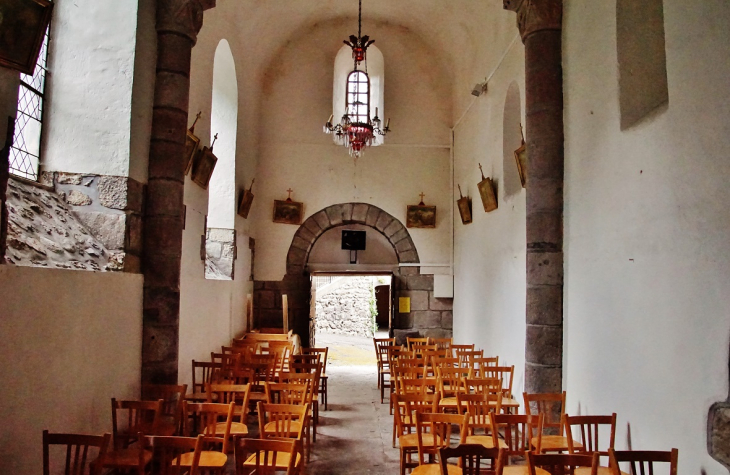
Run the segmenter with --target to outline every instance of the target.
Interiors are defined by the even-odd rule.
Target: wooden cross
[[[194,133],[194,129],[197,122],[200,118],[202,114],[202,110],[201,112],[200,110],[196,116],[195,120],[191,127],[189,128],[189,132]]]
[[[419,195],[421,199],[419,204],[422,205],[424,205],[424,201],[423,200],[425,196],[426,195],[422,192],[421,191],[420,195]]]
[[[479,162],[479,167],[482,178],[483,181],[485,178],[483,172],[482,166]]]
[[[288,192],[288,196],[287,200],[290,201],[291,201],[291,193],[293,193],[293,191],[290,187],[287,191]]]
[[[213,151],[213,148],[216,141],[218,137],[218,133],[217,132],[214,136],[214,138],[213,142],[210,147],[210,150]]]

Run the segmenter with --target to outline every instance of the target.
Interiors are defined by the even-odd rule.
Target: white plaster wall
[[[493,62],[482,61],[481,69],[494,72],[489,82],[488,92],[472,100],[454,131],[454,185],[456,195],[451,203],[455,207],[459,197],[457,185],[461,185],[462,195],[471,197],[473,223],[463,225],[457,209],[454,216],[454,294],[454,341],[460,343],[474,343],[488,355],[499,355],[501,364],[515,365],[514,391],[518,394],[522,391],[524,378],[525,306],[525,245],[525,190],[519,189],[516,193],[506,194],[505,175],[517,173],[515,160],[504,160],[505,147],[515,150],[521,142],[503,145],[504,113],[508,90],[511,84],[524,92],[524,49],[519,41],[509,44],[513,37],[510,31],[501,42],[506,48],[491,55]],[[477,186],[481,179],[479,164],[483,167],[484,175],[495,179],[499,209],[485,214]],[[466,95],[472,88],[464,83]]]
[[[360,265],[382,265],[386,269],[395,269],[398,265],[397,256],[390,241],[378,231],[368,226],[350,224],[328,230],[319,237],[311,249],[308,264],[319,270],[328,269],[337,270],[344,268],[357,270]],[[357,251],[357,264],[350,265],[350,251],[342,249],[342,230],[353,230],[366,231],[366,250]]]
[[[669,103],[650,117],[624,132],[620,132],[614,2],[566,1],[564,41],[566,155],[565,264],[565,381],[569,413],[618,413],[617,447],[626,448],[629,429],[633,449],[679,449],[679,472],[723,474],[727,471],[707,455],[706,420],[709,405],[728,396],[728,340],[730,333],[730,250],[728,243],[730,220],[726,205],[730,199],[727,178],[730,174],[730,106],[722,92],[730,72],[730,6],[725,2],[686,3],[679,0],[664,0]]]
[[[3,362],[0,413],[0,438],[3,442],[0,454],[5,473],[42,473],[42,431],[94,433],[111,432],[110,398],[139,399],[142,326],[142,276],[133,274],[87,272],[0,265],[0,340],[0,358]]]
[[[132,98],[137,32],[138,2],[100,2],[92,0],[59,1],[54,7],[52,34],[50,49],[50,71],[45,131],[44,170],[91,173],[125,176],[130,175],[130,162]],[[146,173],[143,165],[134,167],[134,178],[146,182]],[[155,84],[148,84],[149,91]]]
[[[264,73],[260,137],[260,157],[257,170],[258,194],[252,209],[257,239],[256,280],[278,280],[284,277],[287,252],[297,226],[272,223],[273,199],[286,199],[288,187],[294,189],[293,200],[304,202],[304,218],[332,204],[350,202],[367,202],[383,209],[404,223],[407,204],[418,204],[420,191],[424,191],[426,204],[437,205],[437,224],[435,229],[409,229],[422,262],[449,264],[451,259],[450,170],[450,147],[449,124],[451,114],[449,78],[428,47],[408,31],[386,24],[364,25],[363,29],[377,40],[387,65],[398,64],[388,72],[385,88],[385,103],[393,130],[383,146],[368,149],[358,161],[351,158],[344,147],[334,145],[330,137],[322,132],[322,125],[331,114],[333,66],[343,28],[339,21],[317,25],[280,50]]]

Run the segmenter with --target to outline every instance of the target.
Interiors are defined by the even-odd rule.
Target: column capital
[[[538,31],[547,30],[562,30],[562,0],[503,0],[503,8],[517,13],[517,24],[523,43],[528,36]]]
[[[158,33],[163,32],[174,33],[186,36],[195,44],[198,33],[202,27],[203,21],[203,13],[205,9],[215,7],[215,0],[157,0],[157,15],[156,28]]]

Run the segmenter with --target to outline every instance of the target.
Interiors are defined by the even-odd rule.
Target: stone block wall
[[[434,277],[430,274],[420,274],[420,267],[402,267],[394,276],[394,288],[396,295],[395,322],[393,333],[397,344],[404,344],[407,337],[422,337],[445,338],[451,337],[453,333],[453,299],[434,298]],[[410,297],[410,313],[400,313],[397,307],[399,297]]]
[[[236,258],[236,238],[235,229],[213,228],[208,228],[206,232],[206,242],[205,249],[206,253],[205,270],[205,278],[216,280],[233,280],[234,276],[234,262]]]
[[[371,311],[371,301],[374,306],[374,289],[373,277],[344,277],[329,285],[337,287],[328,292],[327,287],[318,289],[316,297],[316,333],[322,332],[332,334],[360,336],[372,338],[374,323]]]
[[[286,294],[289,306],[290,329],[300,336],[303,345],[308,345],[309,335],[310,279],[306,276],[295,276],[287,275],[282,281],[254,281],[254,294],[253,298],[254,314],[254,328],[281,328],[283,323],[282,316],[282,295]]]
[[[120,271],[140,273],[140,259],[143,247],[142,234],[143,227],[142,218],[144,202],[144,185],[128,177],[95,175],[58,172],[41,172],[41,183],[53,188],[82,224],[114,255]]]

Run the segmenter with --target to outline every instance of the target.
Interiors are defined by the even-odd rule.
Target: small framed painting
[[[0,65],[16,70],[28,75],[33,75],[39,54],[42,47],[44,36],[50,21],[53,4],[48,0],[0,0]]]
[[[457,202],[457,204],[462,222],[464,225],[472,223],[472,212],[471,214],[472,204],[470,197],[461,197]]]
[[[237,212],[239,215],[245,219],[247,219],[254,197],[254,195],[251,191],[251,189],[243,190],[240,200]]]
[[[191,177],[193,181],[204,189],[207,189],[211,177],[217,162],[217,158],[209,147],[205,147],[197,153],[192,168],[192,173]]]
[[[496,195],[494,183],[492,179],[487,177],[482,180],[478,185],[478,187],[481,198],[485,212],[490,212],[498,208],[497,197]]]
[[[200,139],[196,136],[189,130],[187,132],[186,139],[184,157],[184,162],[186,165],[185,172],[185,176],[191,171],[196,154],[200,143]]]
[[[289,199],[287,200],[275,200],[274,205],[273,222],[278,223],[299,225],[302,221],[303,209],[303,203],[299,202],[295,202]]]
[[[411,205],[407,206],[406,226],[409,228],[436,228],[436,206],[429,206],[418,204],[420,205]]]
[[[523,188],[527,187],[526,186],[527,176],[527,154],[526,145],[524,141],[523,141],[520,147],[514,151],[514,154],[521,183]]]

